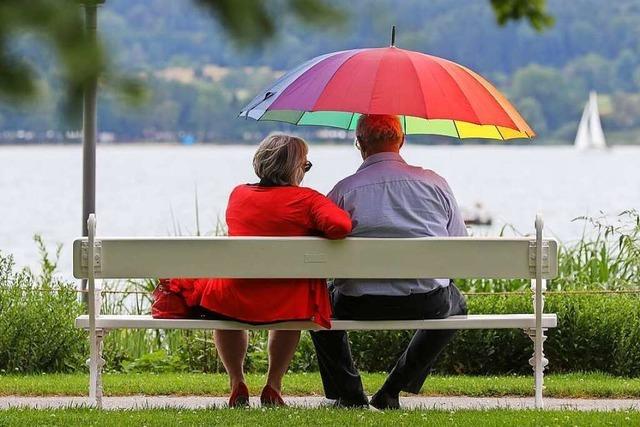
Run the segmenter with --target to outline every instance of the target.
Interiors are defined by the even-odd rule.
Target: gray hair
[[[308,147],[304,140],[298,137],[281,134],[274,134],[266,137],[259,145],[253,159],[253,165],[256,175],[262,180],[267,180],[277,185],[299,185],[304,177],[304,159],[308,152]]]

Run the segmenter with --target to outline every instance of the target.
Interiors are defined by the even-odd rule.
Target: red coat
[[[349,215],[324,196],[312,189],[292,186],[277,186],[239,185],[231,193],[226,214],[229,236],[323,236],[333,239],[343,238],[351,232],[352,224]],[[246,322],[265,323],[287,320],[311,320],[324,327],[330,328],[331,308],[325,280],[319,279],[198,279],[194,285],[193,293],[182,287],[192,304],[199,297],[201,306],[216,313]]]

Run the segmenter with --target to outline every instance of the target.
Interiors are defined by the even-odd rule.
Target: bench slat
[[[534,278],[529,265],[531,239],[527,238],[371,238],[363,239],[353,238],[337,241],[308,237],[290,238],[220,237],[175,237],[171,238],[99,238],[100,266],[95,278],[219,277],[264,278],[429,278]],[[557,276],[557,242],[552,239],[544,239],[548,247],[548,266],[542,275],[545,280]],[[82,242],[87,239],[76,239],[73,248],[73,269],[75,278],[87,278],[87,267],[82,265]]]
[[[535,316],[531,314],[502,314],[500,315],[464,315],[452,316],[445,319],[411,320],[358,321],[352,320],[334,320],[332,330],[401,330],[426,329],[492,329],[535,328]],[[287,330],[316,330],[321,329],[315,323],[307,321],[297,321],[283,322],[265,325],[254,325],[231,321],[188,319],[155,319],[148,315],[102,315],[96,319],[96,327],[102,329],[233,329],[237,330],[252,329]],[[553,328],[557,326],[557,318],[555,314],[542,314],[542,328]],[[88,315],[83,315],[76,318],[76,327],[85,329],[89,327]]]

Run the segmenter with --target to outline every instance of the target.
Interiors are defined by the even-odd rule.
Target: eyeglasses
[[[310,161],[306,161],[303,166],[303,169],[305,173],[309,172],[309,171],[313,165],[312,164]]]

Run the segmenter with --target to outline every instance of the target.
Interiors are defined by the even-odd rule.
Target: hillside
[[[530,122],[544,142],[570,142],[589,90],[594,89],[602,94],[603,127],[614,143],[639,143],[640,129],[640,2],[633,0],[606,1],[602,0],[549,1],[549,8],[556,20],[555,27],[540,34],[524,23],[498,27],[488,1],[461,2],[454,0],[393,0],[336,2],[348,16],[347,24],[341,29],[305,28],[293,22],[282,22],[278,37],[254,49],[239,50],[204,12],[188,1],[162,0],[109,0],[100,11],[100,30],[119,69],[144,80],[150,92],[150,101],[142,107],[127,107],[108,91],[103,91],[100,103],[100,128],[122,140],[175,138],[175,132],[183,131],[209,141],[234,141],[274,127],[233,119],[245,101],[282,71],[321,53],[350,48],[388,45],[390,25],[398,25],[397,45],[445,57],[469,66],[491,80],[504,91]],[[73,126],[60,120],[59,91],[55,68],[44,47],[30,37],[17,38],[16,46],[41,66],[44,85],[50,95],[36,106],[0,106],[0,125],[4,133],[21,129],[38,132],[67,130]]]

